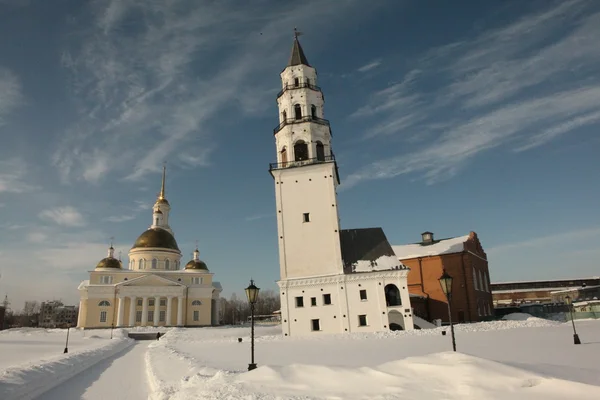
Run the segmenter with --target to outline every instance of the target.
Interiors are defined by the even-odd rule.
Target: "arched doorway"
[[[388,325],[390,330],[404,330],[404,319],[402,314],[396,310],[392,310],[388,312]]]
[[[319,141],[317,141],[316,148],[316,157],[318,161],[325,161],[325,152],[323,143]]]
[[[389,329],[392,331],[404,330],[401,325],[400,325],[396,323],[392,323],[389,325]]]
[[[294,148],[294,157],[295,161],[301,161],[306,160],[309,158],[308,153],[308,147],[306,143],[302,140],[300,140],[295,143]]]
[[[398,306],[402,305],[401,298],[399,290],[397,286],[393,284],[389,284],[384,287],[386,302],[387,306]]]

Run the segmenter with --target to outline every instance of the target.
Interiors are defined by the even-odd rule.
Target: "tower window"
[[[314,104],[312,105],[311,106],[311,114],[312,118],[317,118],[317,108]]]
[[[331,299],[331,294],[324,294],[323,297],[323,303],[326,305],[330,305],[332,304]]]
[[[287,112],[284,110],[282,113],[282,122],[284,122],[285,123],[287,119]]]
[[[320,331],[320,320],[318,319],[312,319],[311,321],[311,325],[312,331]]]
[[[324,146],[322,142],[318,141],[316,145],[317,160],[320,161],[325,161],[325,153]]]
[[[359,320],[359,326],[367,326],[367,316],[365,315],[360,315],[358,316]]]
[[[310,222],[310,214],[308,213],[304,213],[303,216],[303,222],[308,223],[306,222]]]
[[[168,269],[166,270],[170,269],[170,261],[171,260],[167,259],[165,261],[165,269]]]
[[[306,83],[309,87],[311,83],[309,78],[306,79]]]
[[[294,78],[294,84],[297,88],[299,85],[299,78]]]
[[[294,107],[295,119],[298,120],[302,118],[302,114],[301,107],[299,104],[295,104]]]
[[[301,308],[304,307],[303,301],[303,297],[300,296],[295,298],[296,306],[297,308]]]
[[[281,153],[281,162],[283,165],[281,166],[285,167],[287,162],[287,149],[285,147],[281,150],[280,155]]]
[[[317,304],[316,297],[311,297],[311,306],[317,306]]]
[[[360,299],[364,301],[365,300],[367,300],[367,291],[365,290],[360,290]]]
[[[155,225],[158,225],[158,218],[156,218],[155,221]]]
[[[158,265],[158,261],[156,258],[152,260],[152,269],[156,269]]]
[[[306,160],[309,158],[308,153],[308,147],[306,143],[302,140],[300,140],[295,143],[294,147],[294,151],[295,161],[301,161]]]

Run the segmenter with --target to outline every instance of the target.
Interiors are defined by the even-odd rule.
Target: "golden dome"
[[[121,261],[112,257],[107,257],[103,259],[97,264],[96,269],[103,268],[110,268],[121,269],[122,267]]]
[[[204,270],[208,271],[208,269],[206,263],[200,260],[190,260],[185,266],[185,270]]]
[[[162,248],[175,250],[179,251],[177,243],[175,239],[171,233],[161,228],[150,228],[139,236],[135,242],[132,248]]]

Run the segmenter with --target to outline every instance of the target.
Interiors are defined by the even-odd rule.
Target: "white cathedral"
[[[90,279],[79,284],[80,300],[78,327],[85,328],[127,327],[142,326],[205,326],[218,325],[219,305],[219,296],[222,289],[219,283],[213,281],[213,275],[204,262],[200,260],[198,248],[193,252],[193,258],[181,270],[180,263],[182,255],[169,223],[170,205],[165,196],[165,168],[163,168],[161,191],[153,207],[152,225],[138,237],[130,251],[128,268],[123,268],[121,261],[114,256],[114,249],[111,244],[107,257],[101,260],[90,274]]]
[[[318,84],[316,70],[308,62],[296,34],[289,62],[281,74],[282,88],[277,97],[280,123],[274,130],[278,161],[269,166],[275,182],[280,269],[279,288],[280,292],[282,329],[285,336],[294,336],[322,332],[331,333],[384,331],[414,328],[407,281],[409,269],[400,263],[381,228],[340,230],[336,189],[340,182],[336,161],[331,146],[331,128],[323,113],[324,97]]]

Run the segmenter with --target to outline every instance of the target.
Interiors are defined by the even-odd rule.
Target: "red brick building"
[[[452,300],[452,318],[454,322],[476,322],[488,319],[494,314],[487,257],[475,232],[471,232],[465,236],[436,240],[432,232],[423,232],[421,242],[412,244],[393,246],[394,251],[402,263],[411,269],[408,276],[409,293],[418,305],[419,310],[415,309],[415,314],[430,321],[441,319],[444,323],[448,322],[448,313],[446,297],[442,291],[439,281],[444,269],[453,277]],[[417,296],[424,298],[419,301]]]

